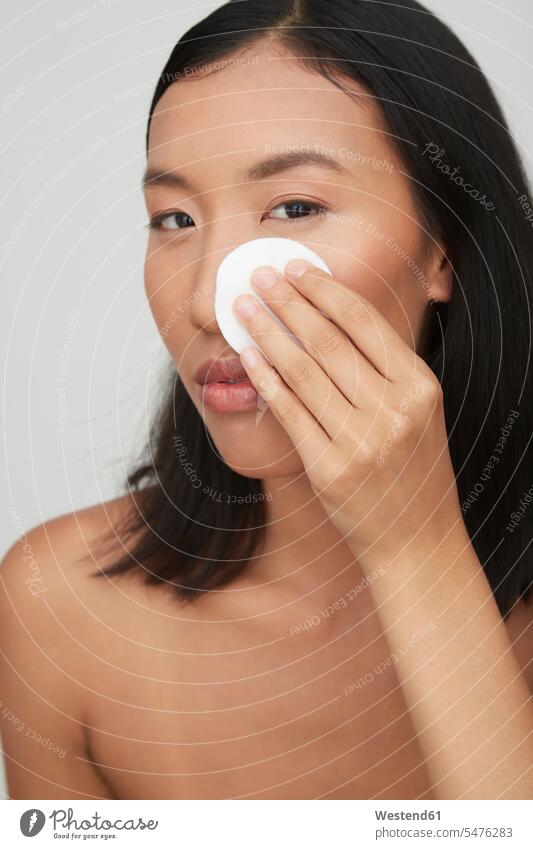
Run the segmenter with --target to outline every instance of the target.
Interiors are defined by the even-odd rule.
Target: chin
[[[294,476],[304,472],[304,467],[299,457],[293,459],[289,457],[270,462],[266,462],[262,465],[256,464],[264,458],[250,457],[250,463],[245,465],[241,465],[222,455],[224,462],[236,473],[244,477],[264,480],[268,479]],[[252,465],[255,461],[256,465]]]
[[[261,479],[288,476],[302,473],[304,469],[303,463],[287,433],[271,413],[267,411],[256,426],[256,413],[225,416],[204,416],[204,421],[218,453],[225,463],[237,473],[245,477]]]

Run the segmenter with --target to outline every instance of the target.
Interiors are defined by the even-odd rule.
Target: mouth
[[[213,412],[245,412],[257,409],[259,396],[242,365],[239,356],[222,359],[210,359],[203,362],[197,369],[194,375],[194,379],[198,385],[198,391],[201,402]]]
[[[195,381],[201,385],[214,383],[233,384],[244,380],[248,380],[248,376],[242,365],[239,357],[234,356],[223,359],[210,358],[199,365],[194,375]]]

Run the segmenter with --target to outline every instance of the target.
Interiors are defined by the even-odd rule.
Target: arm
[[[437,798],[529,799],[533,794],[533,714],[528,687],[486,578],[461,521],[447,536],[444,527],[438,541],[411,546],[385,564],[385,572],[370,587],[392,653],[397,660],[397,670]],[[365,568],[372,568],[370,556],[365,562]]]
[[[76,646],[69,642],[61,623],[69,618],[69,600],[67,582],[55,559],[65,546],[65,520],[59,519],[32,530],[13,545],[0,565],[0,731],[3,745],[9,797],[15,799],[71,799],[116,798],[96,769],[89,763],[83,714],[83,688],[76,680],[76,665],[80,676],[82,664],[76,664]]]

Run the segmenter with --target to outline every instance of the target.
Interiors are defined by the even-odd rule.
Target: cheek
[[[177,353],[177,343],[183,335],[178,329],[187,319],[186,311],[181,305],[181,301],[175,288],[176,284],[172,274],[172,269],[166,267],[167,263],[160,257],[146,258],[144,269],[144,287],[149,306],[155,322],[167,348],[173,356]]]
[[[375,306],[407,343],[412,346],[419,336],[427,306],[427,298],[422,284],[425,278],[420,257],[419,235],[415,232],[394,232],[389,229],[385,232],[377,229],[373,235],[366,232],[357,234],[356,245],[351,247],[350,255],[338,258],[332,271],[338,279],[359,293]]]

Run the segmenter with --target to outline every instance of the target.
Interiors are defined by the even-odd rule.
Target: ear
[[[429,260],[428,260],[426,276],[428,282],[427,293],[428,299],[443,303],[449,302],[451,298],[453,287],[453,269],[446,248],[442,242],[437,241],[432,243]]]

